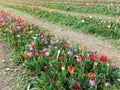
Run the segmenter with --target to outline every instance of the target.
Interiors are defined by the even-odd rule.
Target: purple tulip
[[[52,49],[52,46],[49,46],[50,49]]]
[[[79,51],[76,49],[74,49],[74,53],[77,53]]]
[[[68,55],[71,57],[74,55],[73,52],[69,51],[68,50]]]
[[[64,43],[61,41],[58,43],[61,45]]]
[[[58,50],[58,48],[59,47],[55,46],[55,50]]]
[[[44,42],[44,38],[40,40],[42,41],[43,42]]]
[[[45,41],[46,46],[48,43],[48,41]]]
[[[24,27],[28,25],[26,24],[25,22],[23,25]]]
[[[47,48],[43,49],[44,54],[47,50],[45,49]]]
[[[116,64],[114,63],[112,63],[112,68],[115,68],[116,66]]]
[[[34,23],[32,23],[33,28],[34,27]]]
[[[52,35],[51,40],[54,40],[54,37]]]
[[[29,47],[30,51],[34,50],[33,49],[32,46]]]
[[[36,34],[36,38],[37,37],[40,35]]]
[[[90,80],[89,82],[92,87],[95,86],[96,83],[95,80]]]
[[[110,82],[108,82],[104,85],[108,88],[112,87],[111,86]]]

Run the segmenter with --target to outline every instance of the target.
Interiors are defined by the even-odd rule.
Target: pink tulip
[[[46,52],[45,54],[48,58],[50,56],[50,52]]]

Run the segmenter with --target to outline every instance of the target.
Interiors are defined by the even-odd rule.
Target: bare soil
[[[26,79],[29,80],[29,76],[27,79],[26,76],[28,76],[24,73],[26,73],[26,69],[24,68],[22,67],[24,66],[19,66],[13,62],[13,50],[11,46],[9,44],[5,39],[0,39],[0,90],[23,90],[22,86],[23,88],[25,84],[24,83],[28,84],[26,83],[28,82],[24,80]]]
[[[11,90],[11,89],[14,84],[14,80],[15,82],[14,78],[15,80],[14,75],[12,72],[13,72],[12,68],[9,67],[10,65],[11,58],[13,50],[11,48],[8,43],[4,40],[0,41],[0,90]]]

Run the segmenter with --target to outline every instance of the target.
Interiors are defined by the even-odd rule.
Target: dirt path
[[[0,90],[23,90],[22,87],[24,87],[26,82],[25,83],[25,79],[26,75],[25,77],[26,70],[24,67],[24,70],[22,66],[20,66],[16,65],[13,61],[13,60],[12,56],[13,57],[12,53],[13,55],[13,50],[10,46],[8,42],[7,43],[5,39],[1,39],[0,37]]]
[[[12,68],[10,68],[11,55],[13,50],[10,48],[9,44],[4,41],[6,40],[0,40],[0,90],[11,90],[11,89],[15,82],[14,83],[15,79],[14,81],[15,77],[14,79],[14,74],[10,72],[13,72]]]
[[[28,14],[26,14],[20,11],[10,8],[4,8],[3,10],[7,11],[13,15],[16,16],[20,16],[26,20],[27,22],[34,23],[37,25],[41,26],[46,29],[50,31],[52,34],[56,34],[56,35],[61,37],[66,38],[75,42],[81,45],[87,46],[88,48],[89,49],[95,51],[96,51],[100,54],[102,55],[106,55],[110,58],[114,60],[115,63],[120,64],[120,53],[118,53],[118,51],[114,48],[112,44],[106,40],[99,37],[97,37],[85,34],[81,32],[80,33],[78,32],[74,32],[76,31],[68,27],[59,26],[51,23],[45,22],[47,21],[39,20],[37,19]]]

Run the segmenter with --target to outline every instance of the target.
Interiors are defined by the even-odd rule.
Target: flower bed
[[[35,2],[33,3],[27,1],[27,3],[22,2],[24,1],[14,2],[12,1],[7,3],[11,3],[11,2],[15,4],[29,5],[34,6],[34,5],[43,7],[47,8],[56,9],[64,11],[75,12],[77,12],[85,14],[87,13],[88,14],[97,14],[106,15],[114,17],[120,14],[120,8],[119,4],[115,4],[112,2],[108,4],[107,2],[101,3],[90,3],[86,2],[84,3],[80,3],[74,4],[73,2],[71,3],[63,3],[65,2],[57,3],[46,3],[48,2],[44,3],[41,3],[38,1],[37,0],[35,4]]]
[[[42,10],[38,7],[23,6],[19,5],[18,6],[14,5],[15,6],[8,5],[8,6],[21,10],[33,15],[33,16],[47,20],[51,22],[56,23],[67,26],[69,26],[78,30],[79,31],[80,31],[84,32],[98,35],[103,36],[107,38],[114,39],[119,39],[120,37],[120,20],[118,19],[115,20],[117,21],[108,20],[96,19],[90,16],[89,17],[79,16],[81,17],[72,16],[69,14],[63,14],[59,13],[59,12]]]
[[[79,46],[78,44],[74,44],[74,42],[63,39],[54,35],[49,34],[49,32],[32,24],[25,23],[25,21],[20,17],[14,17],[10,14],[3,11],[1,11],[0,14],[0,27],[1,35],[6,38],[6,39],[14,49],[14,58],[17,63],[23,65],[30,70],[30,71],[35,78],[34,80],[30,82],[32,84],[31,88],[34,87],[41,89],[48,90],[71,90],[75,89],[82,90],[103,90],[108,89],[115,90],[117,86],[119,86],[120,75],[119,68],[116,67],[116,64],[112,63],[107,57],[107,56],[102,55],[100,56],[96,54],[98,53],[92,52],[87,50],[87,48],[83,46]]]
[[[76,6],[70,5],[60,4],[56,5],[58,4],[40,4],[40,6],[47,8],[56,9],[65,11],[76,12],[82,13],[87,14],[85,13],[90,14],[96,14],[107,15],[115,17],[115,16],[120,14],[119,9],[120,7],[116,5],[112,4],[106,5],[97,3],[99,4],[95,5],[89,4],[82,3],[84,4],[74,5]]]

